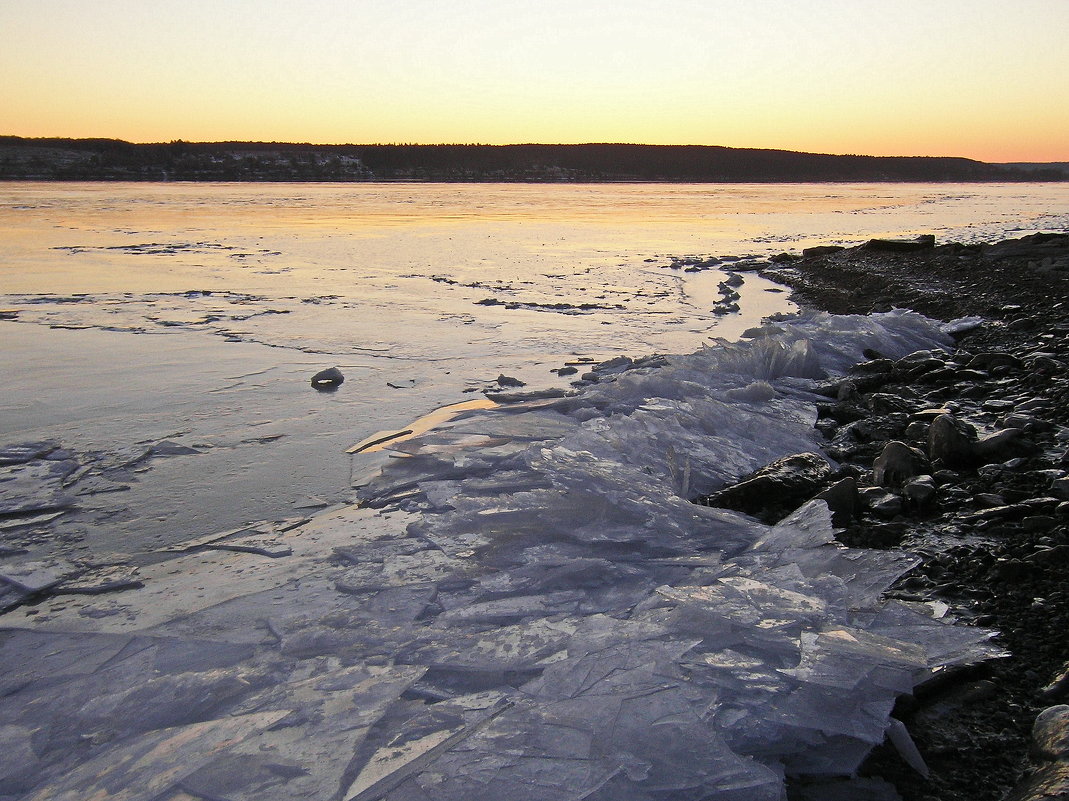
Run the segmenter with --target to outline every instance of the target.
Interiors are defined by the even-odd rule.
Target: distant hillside
[[[1069,162],[1031,163],[1010,163],[996,165],[1006,168],[1031,175],[1033,180],[1041,180],[1062,181],[1069,180]]]
[[[354,181],[382,180],[595,182],[600,181],[743,182],[900,181],[988,181],[1065,180],[1069,175],[1055,169],[1045,174],[1038,165],[994,165],[959,157],[882,157],[814,154],[777,150],[742,149],[712,146],[664,146],[617,144],[549,145],[328,145],[241,142],[136,144],[111,139],[30,139],[0,136],[0,180]]]

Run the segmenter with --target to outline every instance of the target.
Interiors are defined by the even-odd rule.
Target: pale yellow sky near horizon
[[[330,143],[421,142],[635,142],[655,144],[702,144],[880,155],[957,155],[989,161],[1069,161],[1069,0],[684,0],[324,0],[308,5],[272,0],[0,0],[0,133],[24,136],[109,137],[141,142],[246,140]]]

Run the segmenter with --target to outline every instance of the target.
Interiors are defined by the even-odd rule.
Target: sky
[[[321,0],[306,4],[285,0],[0,0],[0,135],[106,137],[138,142],[243,140],[327,143],[527,143],[629,142],[655,144],[697,144],[878,155],[957,155],[988,161],[1069,161],[1069,0],[660,0]]]

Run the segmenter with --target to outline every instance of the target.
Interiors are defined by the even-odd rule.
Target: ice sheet
[[[538,799],[784,799],[786,776],[849,776],[886,731],[895,698],[940,670],[997,655],[986,631],[956,626],[880,596],[914,562],[909,555],[846,548],[836,542],[827,505],[812,500],[773,528],[735,512],[695,505],[690,499],[773,459],[814,447],[812,381],[842,369],[870,346],[892,357],[947,343],[936,325],[916,315],[895,312],[871,317],[812,315],[779,324],[746,342],[665,359],[662,366],[626,369],[569,397],[468,412],[390,453],[354,455],[377,465],[359,489],[368,507],[338,510],[273,534],[271,554],[202,550],[141,570],[146,586],[104,606],[41,604],[46,620],[35,634],[8,630],[0,641],[7,664],[23,664],[0,703],[1,732],[15,750],[31,744],[37,773],[17,778],[31,798],[86,796],[105,784],[123,798],[139,798],[137,786],[205,798],[308,797],[366,801]],[[167,617],[163,571],[181,566],[188,571],[170,585],[184,595]],[[90,632],[74,638],[63,630],[75,623]]]

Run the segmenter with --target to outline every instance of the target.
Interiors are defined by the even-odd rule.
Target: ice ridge
[[[355,798],[544,801],[566,799],[785,799],[785,775],[850,776],[870,749],[884,739],[895,698],[940,670],[997,655],[987,632],[938,621],[929,607],[882,600],[883,590],[916,563],[908,554],[846,548],[835,541],[827,505],[813,500],[772,528],[734,512],[697,506],[688,500],[787,453],[816,450],[812,383],[859,361],[868,347],[892,358],[949,344],[937,325],[914,313],[896,311],[864,317],[811,314],[751,332],[751,338],[668,359],[662,368],[628,371],[568,398],[519,403],[466,416],[443,429],[402,445],[380,474],[359,490],[368,504],[418,514],[403,542],[420,543],[412,558],[432,586],[398,661],[428,667],[417,688],[427,703],[416,716],[449,711],[460,728],[447,746],[439,743],[404,768],[362,788]],[[384,570],[363,591],[391,592]]]
[[[860,360],[867,347],[893,358],[950,344],[934,323],[912,313],[893,312],[867,317],[803,316],[757,330],[746,340],[636,364],[564,397],[520,400],[463,415],[418,437],[389,440],[386,451],[357,453],[362,503],[271,529],[272,554],[200,548],[140,567],[144,586],[86,606],[47,600],[18,626],[0,631],[0,794],[32,801],[307,798],[321,801],[783,801],[790,777],[805,776],[807,798],[894,798],[886,784],[821,785],[853,774],[868,751],[888,735],[922,771],[924,763],[890,713],[897,697],[942,670],[997,655],[986,631],[951,624],[928,606],[886,600],[883,591],[916,562],[909,554],[848,548],[836,542],[825,502],[811,500],[775,525],[690,501],[789,453],[817,452],[814,384]]]

